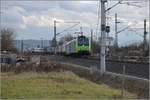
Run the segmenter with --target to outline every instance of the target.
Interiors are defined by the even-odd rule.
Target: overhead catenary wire
[[[134,32],[134,33],[143,38],[144,36],[140,34],[135,30],[131,29],[127,30],[133,32]]]
[[[71,29],[76,26],[80,24],[81,23],[76,23],[78,24],[72,25],[72,26],[68,28],[63,30],[63,31],[57,33],[56,35],[60,35],[59,34],[69,30],[70,29]]]
[[[106,8],[106,12],[115,7],[119,4],[122,4],[120,3],[124,0],[119,0],[117,3],[107,9]]]

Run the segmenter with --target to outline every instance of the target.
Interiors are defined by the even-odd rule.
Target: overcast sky
[[[8,0],[10,1],[1,1],[1,9],[0,13],[1,17],[1,28],[7,27],[12,28],[15,30],[16,34],[16,39],[48,39],[48,40],[53,38],[53,20],[57,20],[61,23],[57,23],[57,32],[60,32],[65,29],[75,24],[62,23],[71,21],[76,22],[80,22],[81,24],[70,30],[61,34],[58,38],[68,33],[74,33],[75,31],[79,31],[81,26],[83,31],[85,35],[90,36],[90,30],[93,29],[94,31],[94,36],[95,38],[99,36],[100,35],[99,31],[96,35],[96,28],[98,16],[98,11],[99,1],[12,1]],[[124,4],[118,5],[114,8],[107,12],[108,20],[107,24],[110,25],[111,29],[110,36],[114,37],[114,18],[116,12],[118,15],[118,21],[123,22],[123,23],[118,24],[118,30],[120,30],[124,28],[125,27],[130,26],[133,28],[143,28],[143,20],[145,19],[149,20],[149,5],[148,0],[146,1],[148,2],[132,3],[131,4],[131,5]],[[127,30],[120,33],[119,36],[119,44],[124,45],[134,42],[139,42],[143,40],[142,36],[140,36],[144,34],[142,29],[138,29],[137,32],[132,32]],[[111,6],[117,2],[118,1],[109,1],[106,5],[107,8],[111,7]],[[149,30],[149,23],[147,20],[147,30]]]

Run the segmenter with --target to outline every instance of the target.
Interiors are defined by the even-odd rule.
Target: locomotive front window
[[[78,41],[78,45],[80,46],[84,45],[85,46],[89,46],[89,39],[87,38],[79,38]]]

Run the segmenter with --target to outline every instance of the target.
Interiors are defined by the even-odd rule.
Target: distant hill
[[[44,48],[45,47],[47,47],[51,45],[51,41],[49,40],[43,40],[43,43],[42,42],[41,40],[34,40],[31,39],[27,40],[23,40],[24,48],[25,52],[27,50],[32,50],[30,49],[35,48],[39,46],[40,47],[42,47],[42,43]],[[21,50],[21,40],[15,40],[14,43],[17,49],[20,50]]]

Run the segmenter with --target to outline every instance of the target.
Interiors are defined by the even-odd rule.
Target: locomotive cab
[[[89,55],[91,50],[90,45],[90,43],[89,38],[86,37],[82,35],[80,36],[78,36],[77,41],[77,51],[79,55]]]

